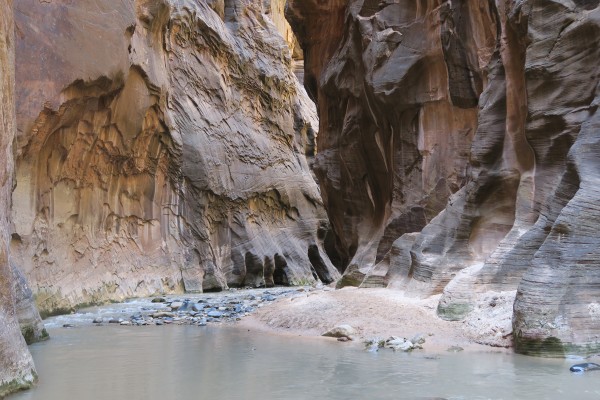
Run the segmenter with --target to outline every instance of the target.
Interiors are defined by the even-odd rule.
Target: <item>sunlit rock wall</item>
[[[13,290],[13,275],[9,262],[10,215],[11,195],[13,184],[13,140],[16,131],[14,97],[14,43],[13,0],[0,0],[0,361],[0,398],[13,391],[29,387],[35,379],[35,371],[33,362],[20,331],[15,304],[15,298]]]
[[[600,6],[598,1],[448,1],[358,0],[322,2],[294,0],[288,14],[306,54],[307,89],[318,101],[320,125],[316,171],[335,234],[340,266],[346,269],[340,285],[384,286],[399,288],[418,296],[443,293],[437,312],[445,319],[461,319],[471,312],[480,293],[495,292],[506,299],[516,294],[513,338],[518,352],[545,355],[585,354],[598,353],[600,342],[599,296],[600,266],[598,245],[597,176],[598,99]],[[324,26],[321,20],[340,21]]]
[[[18,84],[17,186],[13,196],[15,229],[10,246],[25,273],[43,313],[64,311],[75,305],[164,292],[219,290],[229,287],[308,283],[319,279],[328,283],[339,276],[322,247],[329,226],[319,193],[304,156],[311,151],[317,114],[292,73],[290,49],[266,14],[264,1],[116,1],[99,0],[43,2],[24,0],[16,4]]]

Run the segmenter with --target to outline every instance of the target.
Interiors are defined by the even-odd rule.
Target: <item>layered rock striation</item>
[[[42,2],[25,0],[16,4],[18,85],[17,186],[13,195],[15,228],[10,249],[25,274],[43,314],[63,312],[74,306],[163,292],[221,290],[228,287],[284,285],[336,280],[340,275],[325,254],[324,242],[329,226],[318,188],[311,175],[306,158],[314,153],[316,111],[293,74],[290,48],[267,15],[269,2],[240,0],[212,1],[123,0],[118,2],[99,0]]]
[[[600,260],[598,245],[597,178],[598,102],[600,2],[596,1],[448,1],[356,0],[328,2],[290,0],[288,15],[306,54],[306,88],[318,102],[320,129],[315,169],[335,235],[335,249],[345,273],[339,285],[390,286],[421,296],[444,292],[437,311],[444,319],[462,319],[474,309],[480,293],[493,292],[504,298],[516,295],[513,318],[514,342],[518,352],[541,355],[590,354],[599,352],[600,330],[597,302]],[[324,27],[320,20],[340,21]]]
[[[0,0],[0,161],[0,298],[0,398],[11,392],[30,387],[37,377],[32,359],[19,328],[18,316],[15,307],[15,294],[13,290],[13,273],[9,261],[9,243],[11,227],[10,216],[11,194],[13,186],[13,140],[16,132],[14,96],[15,92],[14,79],[14,49],[15,45],[13,11],[13,0]]]

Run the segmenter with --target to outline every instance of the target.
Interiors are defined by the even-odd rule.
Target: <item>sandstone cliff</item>
[[[305,51],[307,91],[319,102],[320,130],[315,168],[335,235],[335,248],[345,272],[340,285],[392,286],[420,296],[444,292],[438,311],[441,317],[460,320],[472,310],[479,292],[517,293],[513,318],[515,346],[518,352],[546,355],[597,353],[600,348],[598,291],[599,271],[597,187],[599,50],[600,9],[598,0],[488,1],[446,1],[358,0],[321,2],[290,0],[288,15]]]
[[[14,97],[14,39],[13,4],[12,0],[0,0],[0,161],[0,303],[0,398],[13,391],[29,387],[35,379],[36,375],[32,360],[20,331],[15,308],[15,299],[13,291],[13,277],[11,268],[9,264],[9,249],[11,192],[13,185],[13,154],[12,150],[13,140],[16,131]]]
[[[340,276],[325,254],[323,243],[329,228],[320,194],[305,160],[314,150],[316,111],[292,73],[291,50],[265,12],[276,14],[282,3],[240,0],[215,1],[117,0],[52,1],[23,0],[16,4],[17,40],[17,186],[13,196],[15,229],[10,249],[24,272],[43,313],[61,312],[77,305],[164,292],[219,290],[229,287],[330,282]]]

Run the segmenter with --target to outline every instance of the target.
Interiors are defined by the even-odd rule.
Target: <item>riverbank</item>
[[[361,289],[348,287],[340,290],[333,290],[329,288],[304,292],[280,300],[258,310],[247,318],[240,321],[240,325],[248,328],[277,334],[301,336],[319,336],[327,330],[340,325],[350,325],[357,331],[355,340],[364,341],[375,338],[386,339],[391,336],[410,338],[420,335],[427,341],[422,346],[428,350],[439,351],[454,347],[466,350],[483,351],[489,350],[506,351],[511,347],[511,310],[510,294],[490,294],[480,300],[481,305],[463,321],[444,321],[435,314],[440,295],[434,296],[424,299],[418,299],[405,296],[403,292],[385,289]],[[486,308],[482,305],[494,304]]]
[[[326,286],[308,287],[230,290],[217,293],[174,295],[129,300],[123,303],[85,309],[73,314],[54,317],[45,321],[48,328],[74,328],[93,325],[114,325],[138,327],[169,325],[190,325],[200,327],[210,325],[237,325],[244,329],[282,335],[309,337],[319,337],[328,330],[340,325],[348,325],[353,328],[352,341],[357,344],[370,340],[384,340],[392,336],[409,339],[420,336],[425,342],[421,345],[424,349],[432,351],[443,351],[449,348],[479,351],[507,351],[511,346],[511,294],[490,294],[480,300],[481,306],[476,309],[463,321],[444,321],[435,314],[440,295],[422,299],[407,297],[400,291],[381,289],[359,289],[350,287],[338,290]]]

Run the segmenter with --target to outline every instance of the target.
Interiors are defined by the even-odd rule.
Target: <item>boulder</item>
[[[357,333],[357,332],[352,326],[348,325],[339,325],[329,330],[321,335],[321,336],[338,338],[347,337],[345,338],[350,338],[354,337]]]

